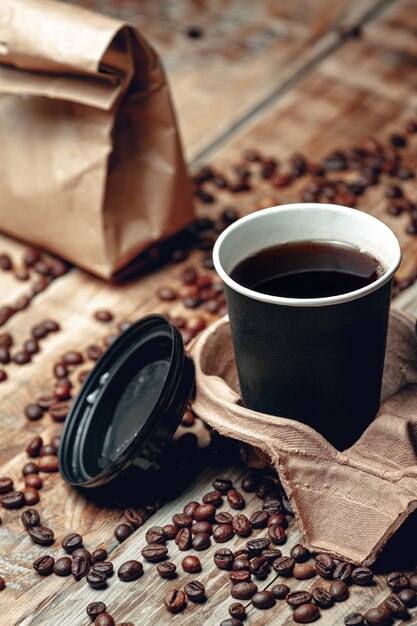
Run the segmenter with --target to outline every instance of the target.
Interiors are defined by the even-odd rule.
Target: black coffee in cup
[[[377,280],[384,272],[383,266],[377,259],[355,247],[333,241],[300,241],[271,246],[243,259],[231,272],[231,278],[238,283],[259,293],[290,298],[323,298],[350,292],[366,286]]]

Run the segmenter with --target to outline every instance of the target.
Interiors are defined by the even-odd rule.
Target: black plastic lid
[[[106,487],[134,466],[143,470],[158,468],[158,459],[178,426],[194,389],[195,375],[193,361],[185,352],[181,334],[166,318],[158,315],[150,315],[133,324],[114,342],[100,359],[85,381],[71,408],[64,425],[59,452],[59,463],[61,475],[71,485],[86,488]]]

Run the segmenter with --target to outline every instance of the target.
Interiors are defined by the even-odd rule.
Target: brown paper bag
[[[192,220],[193,214],[189,186],[168,88],[158,57],[136,28],[119,21],[72,6],[49,0],[0,0],[0,230],[50,251],[102,277],[109,278],[152,243],[172,235]]]

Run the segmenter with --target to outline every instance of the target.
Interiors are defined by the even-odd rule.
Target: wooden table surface
[[[417,4],[415,0],[312,0],[306,1],[190,0],[169,3],[162,0],[83,0],[82,4],[137,23],[162,56],[172,88],[188,161],[192,169],[208,162],[229,173],[247,147],[283,160],[300,151],[316,162],[331,151],[353,146],[371,135],[383,141],[417,113],[416,67],[417,51]],[[101,339],[112,330],[92,318],[98,308],[112,309],[116,321],[134,320],[150,312],[190,315],[181,303],[161,303],[154,292],[162,285],[180,285],[179,274],[187,264],[200,264],[201,252],[194,252],[189,259],[117,288],[76,269],[53,282],[27,309],[12,318],[2,330],[10,331],[18,344],[28,337],[31,326],[50,316],[59,321],[63,330],[45,340],[44,349],[26,366],[7,365],[8,380],[0,386],[0,475],[8,475],[21,485],[21,468],[27,459],[24,448],[36,433],[48,440],[60,430],[47,416],[37,422],[28,422],[22,413],[26,404],[51,389],[53,362],[67,349],[81,349]],[[49,549],[33,545],[20,524],[20,511],[3,511],[0,532],[0,572],[8,585],[0,594],[0,626],[80,626],[90,623],[84,610],[90,601],[104,600],[116,621],[150,626],[174,624],[218,624],[227,617],[230,603],[228,575],[212,566],[215,545],[201,555],[203,571],[196,577],[206,584],[208,600],[204,605],[190,605],[177,617],[166,612],[161,598],[173,583],[158,577],[154,566],[145,563],[145,575],[134,583],[123,583],[114,577],[105,591],[94,591],[83,581],[53,576],[43,579],[32,570],[32,560],[44,553],[62,556],[58,542]],[[123,517],[121,509],[99,507],[63,483],[58,474],[46,475],[39,506],[43,522],[54,530],[58,540],[74,529],[82,533],[87,549],[105,545],[116,567],[129,558],[139,558],[148,526],[165,524],[187,501],[202,498],[216,475],[227,475],[237,481],[246,473],[241,464],[203,468],[189,487],[120,546],[112,533]],[[230,203],[242,213],[300,198],[301,183],[281,190],[262,183],[248,194],[217,193],[215,206],[197,205],[200,215],[214,215]],[[388,216],[383,190],[378,186],[359,199],[358,207],[380,217],[396,232],[402,243],[404,260],[397,277],[405,280],[417,267],[417,237],[406,233],[406,216]],[[372,588],[351,587],[349,600],[323,612],[320,625],[343,624],[343,617],[354,610],[368,610],[388,594],[380,576]],[[268,612],[248,607],[248,624],[292,625],[291,611],[284,601]],[[0,277],[4,302],[12,302],[29,287],[3,271]],[[394,305],[415,315],[417,311],[417,286],[402,291]],[[16,242],[1,236],[0,249],[19,260],[25,247]],[[363,36],[355,39],[341,38],[339,29],[357,24],[363,26]],[[408,164],[417,167],[417,136],[407,150]],[[416,182],[407,180],[403,185],[412,200],[417,201]],[[293,523],[284,553],[297,542],[298,532]],[[188,27],[200,27],[203,36],[194,40],[186,35]],[[181,555],[171,541],[170,558],[179,565]],[[253,495],[247,497],[247,511],[254,511],[259,503]],[[309,589],[315,580],[301,583],[291,580],[290,587]],[[276,576],[272,572],[259,588],[269,587]],[[181,586],[192,576],[183,574],[174,584]],[[234,538],[229,547],[243,546],[244,540]],[[417,611],[408,623],[417,623]]]

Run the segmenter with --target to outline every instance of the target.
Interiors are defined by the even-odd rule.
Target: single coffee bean
[[[282,509],[282,504],[280,500],[276,498],[268,498],[269,499],[265,499],[262,508],[262,510],[268,511],[269,515],[281,514],[280,513]]]
[[[317,606],[313,604],[303,604],[295,609],[292,617],[295,622],[304,624],[306,623],[310,623],[314,621],[320,617],[320,612]]]
[[[404,602],[405,606],[411,608],[416,606],[417,604],[417,594],[414,590],[410,589],[403,589],[398,594],[401,600]]]
[[[115,626],[115,622],[113,617],[109,614],[105,612],[100,614],[96,617],[94,622],[94,626]]]
[[[351,613],[344,618],[344,622],[345,626],[364,626],[365,622],[364,620],[364,616],[360,613]]]
[[[99,548],[95,550],[94,550],[91,555],[91,562],[94,563],[101,562],[106,560],[108,556],[107,550],[103,548]]]
[[[213,528],[211,523],[206,521],[201,521],[203,522],[196,522],[192,525],[191,530],[192,534],[195,535],[199,533],[204,533],[210,535],[212,535],[213,531]],[[177,531],[178,533],[178,528]]]
[[[31,354],[25,350],[19,350],[14,354],[12,358],[13,362],[17,364],[18,365],[23,365],[28,364],[31,360]],[[38,419],[40,418],[31,417],[27,419]]]
[[[148,544],[155,543],[160,543],[162,544],[166,542],[166,537],[162,527],[158,526],[153,526],[146,532],[145,537],[146,540]]]
[[[179,529],[187,527],[191,527],[191,526],[193,522],[193,518],[184,514],[175,514],[172,519],[173,524],[179,528]],[[156,542],[151,542],[154,543]]]
[[[215,514],[214,521],[219,524],[232,524],[233,516],[228,512],[220,512]]]
[[[242,514],[238,514],[233,516],[232,523],[232,528],[234,532],[238,535],[243,537],[247,536],[251,533],[252,529],[251,524],[249,520],[246,515]]]
[[[238,490],[232,489],[227,492],[227,500],[231,508],[236,509],[243,509],[245,506],[245,501],[242,495]]]
[[[251,516],[250,521],[252,528],[256,529],[261,528],[265,528],[266,526],[268,521],[269,515],[267,511],[255,511]]]
[[[43,441],[41,437],[39,436],[35,436],[30,442],[26,448],[26,453],[27,453],[29,457],[35,458],[35,457],[39,456],[39,452],[41,448],[43,445]]]
[[[178,546],[179,550],[185,551],[191,548],[192,542],[192,534],[190,528],[181,528],[175,538],[175,542]],[[203,542],[200,538],[197,541],[197,546],[201,540],[204,546],[205,537]]]
[[[316,571],[313,565],[309,563],[296,563],[293,570],[293,574],[294,578],[301,580],[309,579],[316,576]]]
[[[234,557],[232,551],[226,548],[222,548],[224,549],[217,550],[214,555],[214,562],[217,567],[222,570],[227,570],[231,569],[233,563]]]
[[[352,572],[353,570],[352,565],[346,562],[340,561],[336,566],[333,573],[333,578],[336,580],[341,580],[348,583],[350,581]]]
[[[37,398],[36,403],[42,410],[48,410],[56,401],[55,397],[51,394],[46,394],[48,395],[43,395]]]
[[[33,567],[38,574],[42,576],[47,576],[53,572],[55,560],[49,555],[44,555],[35,560],[33,564]]]
[[[0,363],[5,365],[6,364],[10,363],[11,358],[10,357],[10,352],[8,348],[0,345]]]
[[[38,503],[40,499],[39,493],[38,493],[37,489],[30,487],[26,487],[23,491],[25,501],[25,505],[32,506]]]
[[[252,558],[250,552],[247,548],[243,548],[243,549],[236,550],[234,553],[234,559],[236,559],[239,557],[243,557],[248,560],[251,558]]]
[[[266,578],[270,571],[271,565],[267,558],[263,556],[255,557],[250,561],[250,571],[257,579],[262,580]]]
[[[113,320],[113,315],[110,310],[101,309],[97,310],[94,314],[94,318],[98,321],[105,322],[109,322]]]
[[[247,582],[251,581],[252,578],[251,573],[249,570],[243,570],[239,571],[232,571],[229,576],[229,578],[232,584],[237,584],[243,582]]]
[[[269,548],[270,544],[270,540],[266,538],[257,538],[255,539],[249,540],[246,544],[248,550],[251,556],[260,556],[262,550]]]
[[[4,508],[9,509],[17,509],[22,508],[25,504],[25,500],[24,493],[20,491],[11,491],[0,498],[0,503]]]
[[[276,599],[285,599],[289,592],[290,592],[290,588],[287,585],[283,584],[275,584],[271,589],[271,591]]]
[[[99,615],[106,612],[107,608],[105,604],[102,602],[92,602],[87,606],[86,611],[89,617],[93,620]]]
[[[63,538],[61,544],[63,548],[66,552],[70,554],[76,549],[82,547],[83,543],[82,537],[78,533],[72,532],[74,533],[70,533]]]
[[[143,548],[141,552],[142,556],[149,562],[155,563],[164,560],[168,554],[168,550],[166,546],[162,544],[149,544]]]
[[[70,351],[66,353],[65,353],[62,358],[63,362],[67,365],[78,365],[83,363],[84,359],[82,353],[78,351]]]
[[[193,518],[194,518],[194,514],[195,510],[201,505],[199,503],[195,501],[191,501],[184,506],[183,511],[184,514]]]
[[[121,543],[125,541],[133,532],[133,529],[130,525],[122,523],[123,524],[118,525],[114,531],[114,535],[119,542]]]
[[[71,567],[71,572],[74,578],[78,581],[87,575],[90,570],[90,563],[89,559],[88,559],[83,556],[78,556],[73,559]]]
[[[234,531],[232,526],[228,524],[220,524],[214,528],[213,533],[213,537],[216,542],[220,543],[228,541],[234,536]]]
[[[42,409],[37,405],[39,404],[31,403],[25,406],[24,413],[28,420],[34,421],[38,420],[43,416],[43,412]]]
[[[340,580],[336,580],[331,583],[329,588],[329,592],[335,602],[341,602],[347,599],[349,595],[349,590],[347,585],[344,581]]]
[[[193,516],[195,521],[209,521],[213,520],[216,513],[216,508],[211,504],[202,504],[195,508]]]
[[[13,480],[9,477],[1,477],[0,480],[0,494],[5,494],[13,490]]]
[[[276,545],[281,545],[285,543],[286,543],[287,537],[285,531],[281,526],[277,525],[273,525],[268,527],[268,535],[272,542]]]
[[[33,473],[31,474],[27,474],[24,479],[26,487],[32,488],[36,490],[40,490],[43,486],[43,482],[41,478],[38,474]],[[24,491],[25,496],[26,504],[27,502],[27,497]]]
[[[387,577],[386,581],[388,586],[395,591],[399,591],[409,586],[408,578],[400,572],[391,572]]]
[[[39,452],[40,457],[52,455],[56,455],[56,449],[52,444],[49,444],[42,446]]]
[[[202,499],[204,504],[211,504],[216,507],[220,506],[223,502],[222,495],[220,491],[213,491],[204,495]]]
[[[409,616],[406,606],[402,600],[399,596],[395,594],[391,594],[385,599],[384,603],[394,618],[399,619],[407,619]]]
[[[331,579],[333,575],[333,572],[335,568],[335,563],[333,559],[330,555],[326,554],[318,554],[315,558],[315,564],[316,572],[323,578],[327,579]]]
[[[38,467],[41,472],[50,473],[57,472],[59,468],[58,461],[58,457],[55,455],[50,455],[48,456],[40,457],[38,461]]]
[[[182,567],[185,572],[190,573],[197,573],[201,571],[202,567],[201,568],[201,563],[198,557],[194,556],[186,556],[182,561]]]
[[[70,557],[62,557],[57,559],[54,566],[53,571],[58,576],[65,577],[71,575],[72,565],[72,561]]]
[[[243,604],[239,603],[240,602],[235,602],[230,605],[228,611],[232,618],[235,618],[243,621],[246,617],[246,610]]]
[[[25,341],[23,345],[24,348],[29,354],[33,355],[38,353],[40,349],[38,341],[36,339],[32,338]]]
[[[258,591],[258,587],[254,583],[250,582],[242,582],[236,584],[232,586],[231,592],[231,596],[236,599],[247,600],[251,598]]]
[[[204,602],[206,598],[205,595],[205,587],[201,582],[197,581],[191,581],[186,584],[184,588],[186,595],[189,600],[193,602],[198,603]]]
[[[274,525],[278,525],[285,529],[288,527],[288,522],[285,516],[281,513],[276,513],[278,514],[271,514],[268,519],[267,526],[269,527]]]
[[[236,618],[227,618],[220,623],[220,626],[243,626],[243,622],[240,619]]]
[[[113,564],[109,561],[102,561],[104,562],[99,562],[94,564],[93,563],[92,570],[96,572],[103,573],[108,578],[109,578],[113,575],[114,571],[114,569]]]
[[[272,592],[267,590],[266,590],[255,593],[252,597],[251,601],[254,606],[259,609],[269,609],[275,605],[276,600]]]
[[[90,570],[90,572],[86,575],[86,579],[89,585],[93,588],[102,588],[106,586],[107,582],[107,578],[105,574],[103,573],[92,570]]]
[[[242,555],[242,556],[235,557],[232,567],[233,571],[251,570],[250,569],[250,562],[246,556]]]
[[[185,593],[181,590],[175,589],[171,589],[165,594],[164,601],[165,606],[169,611],[173,613],[177,613],[181,611],[185,606],[186,602]]]
[[[157,570],[159,574],[162,578],[170,579],[175,577],[176,575],[176,566],[173,562],[165,561],[167,562],[159,563],[157,566]]]
[[[333,604],[333,599],[329,592],[322,587],[318,586],[312,588],[311,592],[315,604],[321,608],[330,608]]]
[[[198,533],[193,537],[192,541],[192,545],[193,549],[199,551],[207,549],[211,544],[211,540],[209,535],[205,533]],[[182,549],[179,543],[179,549]],[[183,548],[186,549],[188,548]]]
[[[74,559],[78,557],[82,557],[86,559],[90,564],[91,562],[91,555],[89,551],[84,548],[78,548],[74,550],[72,554],[72,558]]]
[[[392,617],[391,613],[387,607],[383,603],[377,607],[369,609],[364,615],[366,622],[370,626],[389,626],[392,622]]]
[[[63,422],[67,416],[71,404],[67,401],[55,401],[49,408],[49,413],[52,419],[57,422]]]
[[[223,477],[219,477],[214,480],[212,484],[214,489],[224,495],[226,495],[228,491],[233,489],[233,485],[232,481],[228,478]]]
[[[282,551],[276,548],[267,548],[261,552],[261,556],[267,559],[269,563],[273,563],[276,559],[282,556]]]
[[[351,576],[352,581],[357,585],[366,586],[371,584],[373,580],[373,572],[369,568],[360,566],[353,569]]]
[[[307,591],[300,590],[296,591],[293,591],[287,594],[285,598],[287,602],[291,607],[295,608],[304,604],[312,603],[313,599],[312,594]]]
[[[33,542],[40,545],[47,546],[51,545],[54,541],[54,534],[52,530],[46,527],[38,525],[38,526],[31,527],[28,529],[28,533]]]
[[[164,534],[167,540],[170,540],[175,539],[176,536],[179,531],[179,528],[173,524],[168,524],[162,527],[164,532]]]
[[[249,474],[243,478],[241,482],[241,486],[242,490],[248,493],[251,493],[255,491],[259,485],[261,479],[260,478],[257,474]]]
[[[27,529],[40,525],[40,516],[37,510],[32,508],[29,508],[24,511],[21,516],[21,520],[24,527]]]
[[[293,547],[290,552],[290,556],[294,559],[296,563],[302,563],[306,561],[311,557],[311,553],[310,552],[306,547],[299,543],[294,546]]]
[[[272,565],[273,569],[280,575],[284,577],[288,577],[292,576],[293,571],[295,563],[293,559],[287,556],[282,556],[275,560]]]
[[[142,563],[136,560],[129,560],[122,564],[119,568],[117,573],[120,580],[127,582],[128,581],[132,581],[137,579],[142,576],[143,572],[143,567]]]

